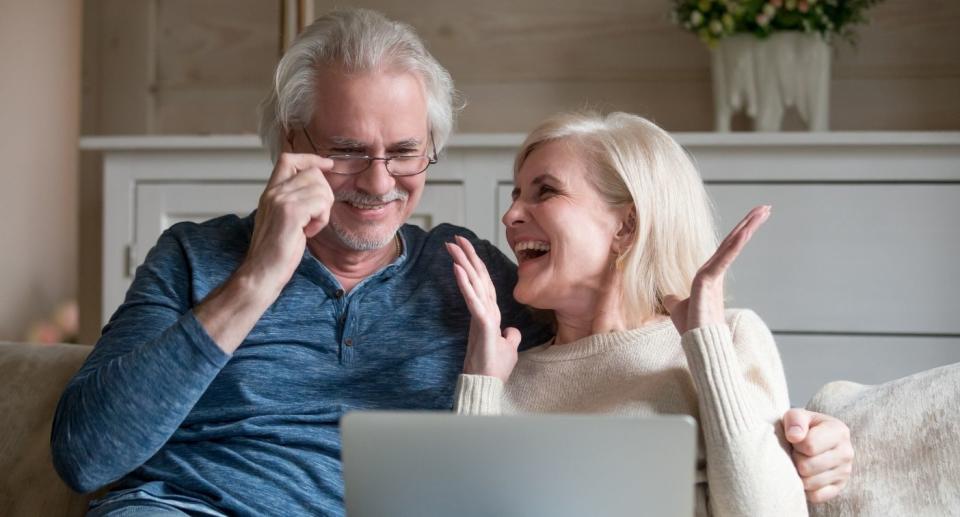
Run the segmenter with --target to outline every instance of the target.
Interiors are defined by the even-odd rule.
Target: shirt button
[[[343,297],[344,295],[345,294],[343,289],[338,289],[334,294],[335,297],[338,298],[338,299]]]
[[[353,345],[353,341],[351,338],[347,338],[344,342],[346,346],[350,347],[351,346]]]

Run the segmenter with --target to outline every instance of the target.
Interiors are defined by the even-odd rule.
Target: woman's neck
[[[597,289],[581,298],[581,303],[571,307],[555,310],[557,329],[554,344],[567,344],[592,335],[614,332],[620,332],[645,326],[656,322],[663,321],[665,317],[650,310],[650,316],[637,321],[631,320],[623,309],[621,290],[615,287],[608,287]],[[619,271],[612,271],[608,278],[601,284],[606,286],[622,286],[622,275]]]

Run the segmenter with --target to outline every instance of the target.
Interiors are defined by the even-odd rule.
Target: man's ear
[[[294,132],[290,130],[284,130],[284,133],[280,136],[281,142],[281,152],[286,153],[293,153],[293,146]]]
[[[621,219],[619,227],[614,240],[614,250],[619,254],[624,253],[630,246],[634,240],[634,236],[637,226],[637,219],[635,206],[631,205],[625,211]]]

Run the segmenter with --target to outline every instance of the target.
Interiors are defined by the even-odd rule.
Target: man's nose
[[[386,160],[373,160],[370,166],[364,171],[357,175],[356,183],[356,187],[368,194],[378,196],[384,195],[391,191],[395,186],[396,182],[386,169]]]

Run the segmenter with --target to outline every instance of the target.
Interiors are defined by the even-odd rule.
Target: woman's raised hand
[[[521,339],[520,332],[515,328],[508,328],[501,331],[501,315],[498,307],[495,287],[484,264],[469,241],[463,237],[457,236],[454,243],[446,243],[447,249],[454,261],[454,272],[458,286],[472,315],[466,356],[462,373],[497,377],[506,383],[517,361],[519,344]]]
[[[669,311],[672,320],[680,335],[691,329],[718,324],[725,324],[724,307],[724,278],[728,269],[755,232],[769,217],[771,210],[769,205],[756,207],[727,235],[711,258],[699,269],[693,281],[689,298],[681,299],[673,295],[666,295],[663,300],[664,307]]]

